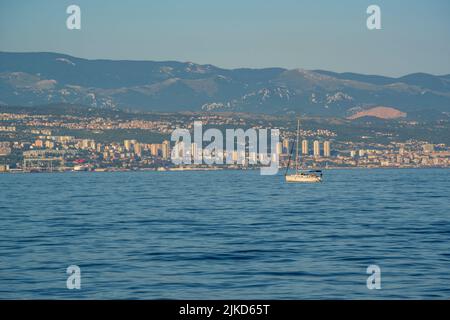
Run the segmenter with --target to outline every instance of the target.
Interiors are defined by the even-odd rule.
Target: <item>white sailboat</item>
[[[295,173],[291,174],[288,174],[290,164],[290,157],[286,171],[285,176],[286,182],[311,183],[322,182],[322,170],[312,170],[304,171],[299,168],[299,140],[300,120],[298,120],[297,130],[295,160]],[[291,157],[292,153],[292,149],[290,156]]]

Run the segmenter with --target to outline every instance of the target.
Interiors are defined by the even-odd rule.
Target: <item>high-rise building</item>
[[[153,157],[158,157],[159,155],[159,150],[161,149],[160,146],[162,145],[158,144],[151,144],[150,147],[150,152]]]
[[[330,147],[330,143],[329,141],[325,141],[323,147],[324,157],[330,157],[331,153]]]
[[[289,139],[284,139],[282,143],[283,151],[283,153],[288,153],[290,152],[290,148],[289,147],[290,143]]]
[[[197,143],[193,142],[195,143],[191,143],[191,156],[193,160],[197,162],[200,161],[201,163],[202,159],[202,151],[201,147],[198,146]]]
[[[318,140],[315,140],[313,146],[313,150],[314,156],[320,156],[320,144]]]
[[[238,160],[238,153],[235,149],[233,152],[232,150],[232,160],[233,162],[237,162]]]
[[[281,142],[278,142],[276,146],[276,154],[280,155],[281,154],[283,153],[283,146]]]
[[[170,141],[166,140],[162,142],[162,158],[165,160],[169,159],[170,155]]]
[[[132,141],[130,140],[124,140],[124,146],[126,151],[131,151],[132,143]]]
[[[308,140],[303,140],[302,143],[302,153],[303,155],[307,155],[309,153],[308,146]]]
[[[182,161],[185,157],[185,144],[181,141],[177,141],[175,144],[173,152],[174,156],[173,160],[180,161]]]
[[[257,162],[257,153],[255,152],[249,152],[249,162],[253,164],[256,164]]]
[[[142,155],[141,145],[139,143],[135,143],[134,146],[134,152],[137,156],[141,157]]]

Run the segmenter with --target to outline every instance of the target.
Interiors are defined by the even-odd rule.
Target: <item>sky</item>
[[[416,72],[425,72],[433,74],[450,74],[450,1],[446,0],[369,0],[210,0],[138,0],[116,1],[88,0],[0,0],[0,51],[15,52],[58,52],[89,59],[166,60],[189,61],[202,64],[211,64],[225,68],[249,67],[253,68],[272,67],[299,68],[398,76]],[[81,30],[69,30],[66,26],[66,8],[73,3],[81,8]],[[381,10],[381,30],[369,30],[366,25],[367,14],[365,9],[372,4],[378,5]]]

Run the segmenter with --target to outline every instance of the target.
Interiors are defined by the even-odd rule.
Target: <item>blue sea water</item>
[[[285,184],[282,176],[261,176],[258,171],[154,172],[19,174],[0,174],[0,299],[9,299],[228,299],[423,299],[450,298],[450,170],[442,169],[325,170],[325,182],[320,184]],[[81,269],[81,290],[66,289],[66,267],[77,264]],[[366,267],[376,263],[381,269],[381,290],[368,290]]]

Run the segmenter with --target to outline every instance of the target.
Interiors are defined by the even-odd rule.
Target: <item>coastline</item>
[[[105,168],[89,170],[76,170],[72,169],[48,171],[44,170],[40,171],[39,170],[33,171],[15,170],[15,169],[0,172],[0,174],[23,174],[50,173],[54,174],[71,173],[98,173],[109,172],[107,173],[116,172],[182,172],[186,171],[193,172],[218,171],[249,171],[260,170],[261,167],[242,168],[220,167],[214,167],[210,168],[202,167],[197,168],[195,167],[185,167],[181,168],[177,167],[169,168],[160,167],[158,168],[135,168],[131,169],[123,168]],[[368,169],[373,170],[413,169],[417,170],[432,169],[450,169],[449,167],[443,166],[428,166],[426,167],[422,166],[398,167],[392,166],[374,167],[370,166],[366,167],[337,167],[315,168],[304,168],[304,170],[312,170],[319,169],[323,171],[330,170],[364,170]],[[286,167],[281,167],[278,171],[284,171]]]

